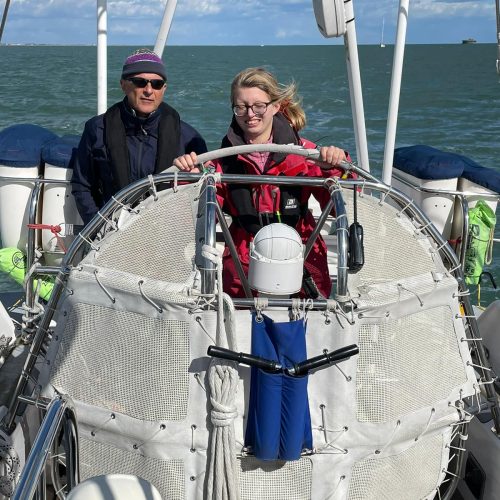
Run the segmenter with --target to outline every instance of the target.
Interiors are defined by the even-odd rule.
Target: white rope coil
[[[235,402],[239,377],[236,363],[215,358],[211,361],[208,374],[211,407],[210,417],[213,428],[210,439],[208,462],[207,491],[206,500],[239,500],[239,490],[237,478],[236,446],[235,442],[234,421],[237,415]],[[228,295],[223,293],[222,282],[222,254],[215,248],[204,244],[202,248],[202,255],[217,266],[217,275],[218,316],[216,338],[216,345],[235,350],[236,346],[234,335],[234,307],[232,301]]]

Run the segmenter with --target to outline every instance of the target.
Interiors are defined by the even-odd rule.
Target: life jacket
[[[130,171],[129,153],[127,142],[125,126],[121,114],[127,112],[123,109],[124,103],[120,102],[110,107],[104,115],[104,139],[109,154],[115,193],[132,182]],[[180,117],[176,110],[162,102],[157,110],[160,114],[158,133],[157,148],[154,173],[160,173],[165,165],[171,165],[178,154],[180,139]]]
[[[246,185],[230,184],[227,189],[236,212],[234,221],[248,232],[254,236],[261,227],[274,222],[282,222],[290,226],[295,227],[308,210],[307,202],[301,202],[302,187],[298,186]],[[305,175],[307,171],[307,165],[305,159],[301,157],[279,153],[271,153],[268,165],[262,175],[285,175],[298,176]],[[300,138],[287,120],[280,112],[273,117],[273,142],[277,144],[301,144]],[[254,163],[248,157],[235,155],[221,159],[221,165],[223,173],[244,175],[248,173],[246,164]],[[221,148],[245,144],[242,131],[234,118],[229,131],[222,141]]]

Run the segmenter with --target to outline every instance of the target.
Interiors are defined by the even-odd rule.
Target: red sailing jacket
[[[246,274],[248,274],[249,256],[249,244],[258,230],[268,223],[281,221],[294,227],[301,236],[305,245],[315,226],[315,220],[307,204],[312,193],[323,209],[331,198],[326,188],[301,186],[293,187],[266,185],[227,185],[223,184],[218,187],[218,200],[225,212],[232,217],[230,232],[235,244],[240,261]],[[340,177],[345,172],[338,168],[324,170],[302,156],[272,153],[264,171],[248,156],[241,155],[225,158],[215,161],[216,171],[228,174],[277,175],[315,177]],[[331,290],[331,283],[327,264],[326,245],[320,235],[316,240],[305,262],[305,268],[312,278],[320,294],[328,298]],[[315,144],[298,136],[284,116],[279,113],[273,119],[273,142],[277,144],[299,144],[307,148],[316,148]],[[224,291],[234,297],[245,297],[228,246],[223,255],[223,281]],[[234,118],[227,135],[222,142],[222,147],[235,146],[245,144],[242,132]],[[304,298],[308,295],[303,288],[300,295]]]

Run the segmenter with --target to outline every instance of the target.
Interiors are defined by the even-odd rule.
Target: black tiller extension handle
[[[282,366],[278,362],[270,360],[264,358],[241,352],[237,352],[217,346],[208,346],[207,355],[212,357],[216,357],[233,361],[238,363],[256,367],[269,372],[278,372],[282,370]]]
[[[347,359],[359,353],[359,349],[356,344],[352,344],[333,351],[324,353],[320,355],[306,360],[297,364],[292,368],[287,369],[288,374],[296,377],[308,374],[312,370],[319,368],[325,365],[333,365],[339,362]]]

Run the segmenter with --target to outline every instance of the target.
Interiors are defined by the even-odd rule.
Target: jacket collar
[[[136,115],[135,110],[129,106],[127,97],[125,96],[122,102],[122,112],[121,114],[124,125],[127,132],[136,133],[142,130],[146,131],[150,135],[157,136],[157,127],[161,112],[162,104],[146,118],[141,118]]]

